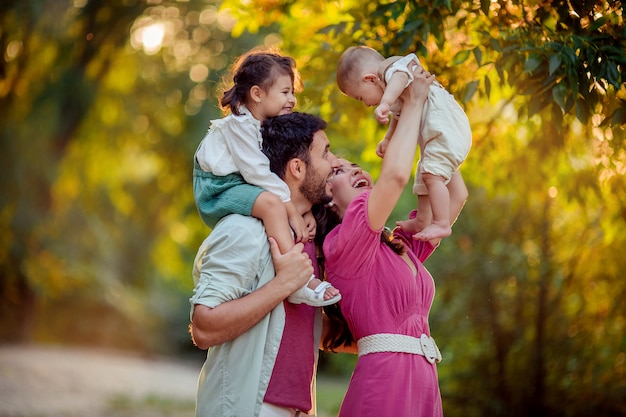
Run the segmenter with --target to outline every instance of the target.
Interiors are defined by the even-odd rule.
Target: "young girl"
[[[224,216],[234,213],[256,217],[263,221],[267,235],[275,238],[283,254],[295,245],[289,226],[293,229],[296,242],[305,242],[313,238],[315,231],[315,224],[310,212],[306,220],[299,215],[291,201],[288,187],[280,178],[270,171],[269,160],[261,151],[262,139],[260,131],[261,122],[267,118],[290,113],[295,105],[294,84],[300,85],[294,59],[275,53],[254,50],[239,58],[234,68],[234,86],[225,92],[220,102],[222,109],[232,113],[221,119],[213,120],[210,128],[195,154],[194,167],[194,196],[199,213],[204,222],[211,228]],[[296,304],[303,303],[314,306],[325,306],[336,302],[342,297],[331,285],[312,276],[308,284],[290,296],[287,301]]]

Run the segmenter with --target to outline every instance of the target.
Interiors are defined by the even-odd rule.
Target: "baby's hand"
[[[387,147],[389,143],[389,138],[385,138],[379,142],[376,149],[376,153],[380,158],[384,158],[385,153]]]
[[[390,105],[386,103],[380,103],[376,108],[374,113],[376,118],[378,122],[384,124],[388,123],[389,119],[390,111]]]

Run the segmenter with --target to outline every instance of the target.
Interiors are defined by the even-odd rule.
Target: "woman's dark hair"
[[[351,346],[355,341],[353,336],[350,331],[346,320],[341,311],[340,303],[336,303],[322,308],[328,319],[330,325],[322,343],[324,349],[333,351],[337,348],[343,346]],[[323,242],[330,231],[340,224],[341,220],[334,210],[327,205],[317,204],[312,207],[312,212],[316,221],[317,227],[317,231],[315,237],[315,241],[317,257],[321,277],[325,277],[325,260],[323,252]],[[400,241],[393,239],[393,234],[389,229],[385,228],[381,234],[381,241],[390,247],[397,255],[402,255],[405,251],[405,247]]]
[[[241,56],[234,64],[231,71],[234,84],[231,88],[224,91],[223,95],[220,101],[221,108],[225,113],[229,110],[236,115],[240,115],[239,106],[246,103],[250,89],[255,85],[266,91],[273,85],[277,78],[283,75],[290,76],[296,91],[300,91],[301,85],[300,77],[296,67],[295,59],[282,55],[274,51],[266,51],[254,49],[249,52]]]

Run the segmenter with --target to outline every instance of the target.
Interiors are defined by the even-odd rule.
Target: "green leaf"
[[[571,66],[573,66],[579,63],[579,58],[577,55],[575,50],[571,48],[567,47],[562,50],[563,57],[568,59],[570,67]]]
[[[451,65],[455,66],[464,63],[469,57],[472,51],[468,50],[463,50],[456,53],[451,62]]]
[[[540,57],[538,55],[534,54],[533,54],[525,61],[524,66],[524,71],[528,73],[532,73],[535,70],[540,66],[542,62]]]
[[[565,111],[569,113],[573,107],[575,103],[575,97],[570,94],[568,94],[567,96],[566,94],[565,107]]]
[[[621,88],[620,87],[620,73],[618,69],[618,67],[614,62],[610,61],[606,63],[606,78],[609,83],[617,89]]]
[[[491,91],[491,82],[489,77],[487,76],[484,77],[485,93],[488,99],[489,97],[490,99]]]
[[[342,23],[331,25],[329,25],[318,30],[318,33],[325,34],[336,33],[340,33],[345,32],[347,23],[345,22],[340,22]]]
[[[579,89],[578,76],[576,72],[571,71],[569,71],[566,78],[569,82],[569,86],[571,91],[571,95],[574,97],[577,97],[579,93]]]
[[[556,105],[552,105],[551,108],[551,112],[553,125],[557,131],[557,132],[561,132],[563,123],[563,114],[562,107],[560,107]]]
[[[548,103],[542,95],[538,94],[530,95],[530,99],[528,105],[528,115],[529,117],[540,112],[544,108],[545,108]]]
[[[626,125],[626,105],[624,102],[621,107],[620,107],[615,111],[611,117],[611,120],[614,125]]]
[[[397,20],[404,12],[404,7],[402,3],[391,3],[397,7],[395,7],[391,9],[391,16],[393,20]]]
[[[561,66],[562,62],[562,56],[559,54],[555,55],[550,56],[549,64],[549,75],[551,75]]]
[[[497,52],[502,52],[502,48],[501,44],[499,40],[495,38],[489,38],[489,42],[491,46],[492,49]]]
[[[606,23],[608,19],[606,16],[603,16],[592,23],[588,30],[592,32],[595,31]]]
[[[562,83],[560,83],[555,86],[554,86],[552,90],[552,94],[553,98],[558,105],[564,110],[566,109],[565,98],[565,97],[567,91],[566,86]]]
[[[417,19],[415,20],[408,21],[404,26],[403,29],[404,32],[410,32],[408,33],[414,32],[423,25],[424,21],[421,19]]]
[[[392,10],[396,7],[396,3],[389,3],[385,4],[378,4],[374,12],[372,12],[371,17],[378,18],[384,17],[388,11]]]
[[[576,117],[582,122],[586,124],[589,118],[589,109],[588,105],[586,101],[581,99],[576,100]]]
[[[491,2],[490,0],[481,0],[480,3],[480,9],[487,17],[489,14],[489,10]]]
[[[480,48],[479,47],[475,47],[472,51],[474,55],[474,57],[476,61],[479,66],[482,64],[482,52]]]
[[[407,37],[404,41],[401,46],[401,50],[404,51],[406,51],[411,50],[414,44],[414,41],[412,37]]]
[[[479,83],[478,79],[467,84],[465,92],[463,99],[464,104],[465,103],[469,102],[476,92],[479,84]]]

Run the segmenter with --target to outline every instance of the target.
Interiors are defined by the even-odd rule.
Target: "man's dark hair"
[[[288,161],[294,158],[300,158],[307,166],[310,162],[310,149],[313,141],[313,137],[316,132],[326,129],[327,123],[322,119],[316,116],[305,113],[293,112],[288,114],[269,118],[264,121],[261,126],[261,132],[263,140],[262,151],[268,158],[270,162],[270,170],[284,180],[285,178],[285,171]]]

